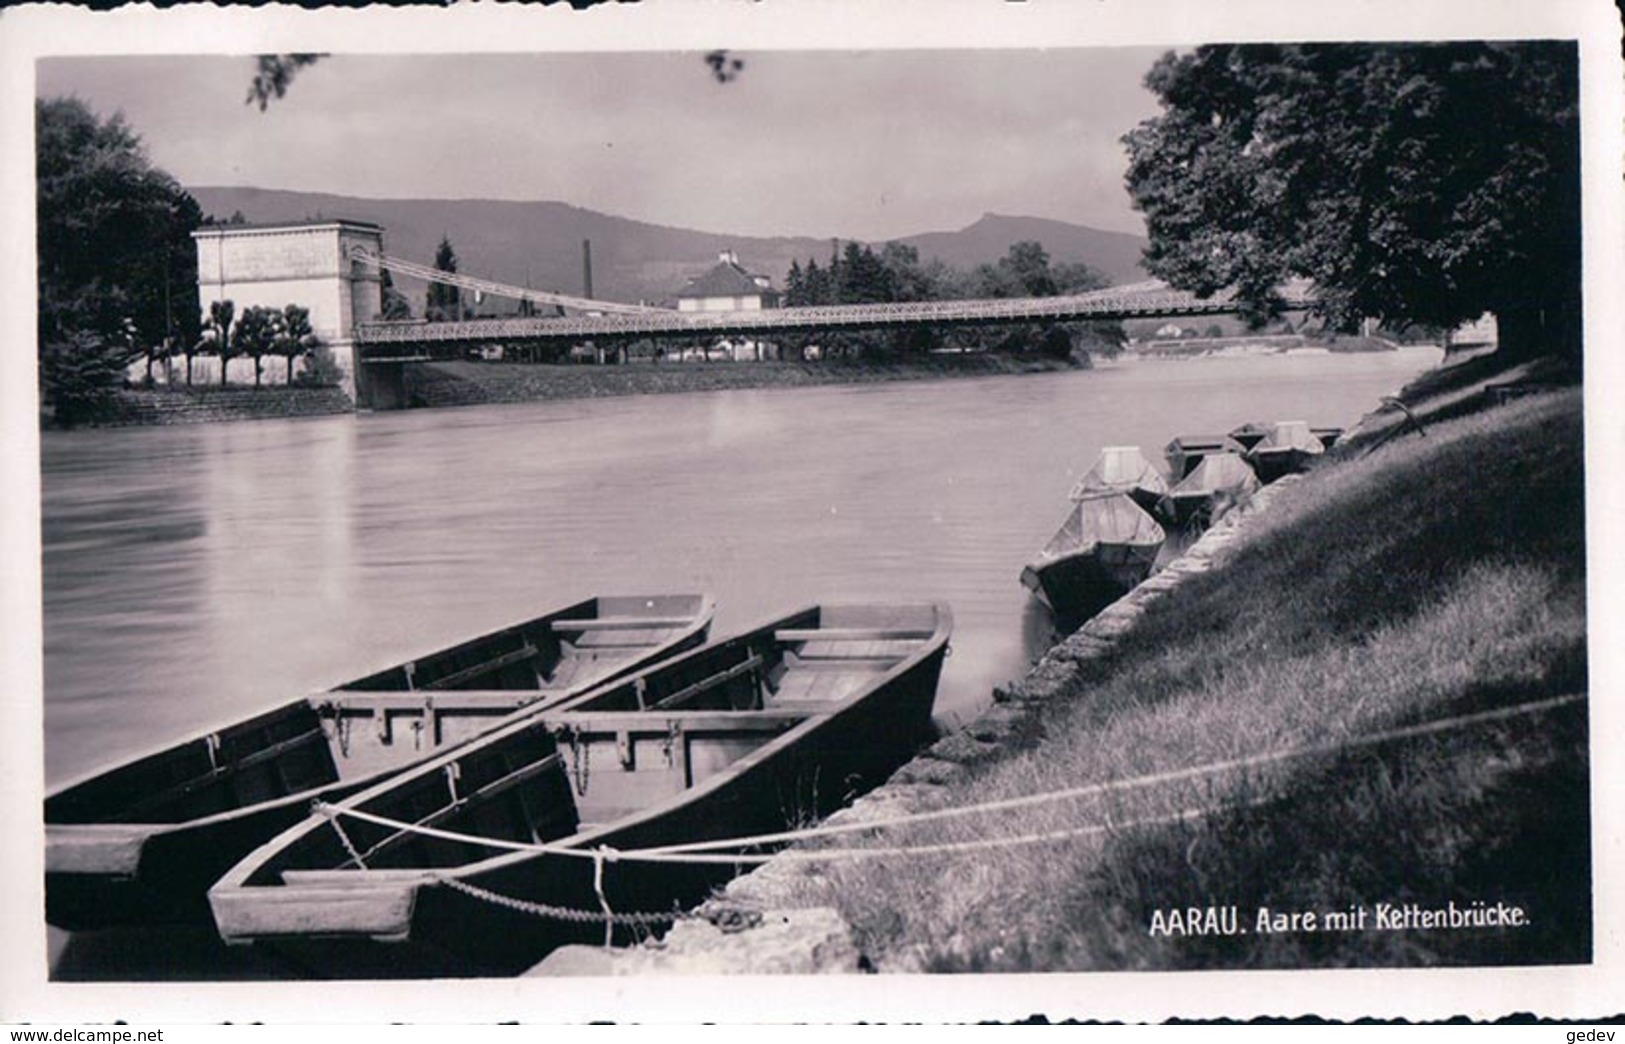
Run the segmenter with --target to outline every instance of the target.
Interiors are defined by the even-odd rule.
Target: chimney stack
[[[590,240],[583,240],[583,272],[584,298],[593,299],[593,290],[591,245]]]

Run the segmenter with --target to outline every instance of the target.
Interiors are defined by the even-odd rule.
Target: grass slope
[[[1586,704],[1582,701],[1543,713],[1022,810],[887,831],[884,844],[972,842],[1094,825],[1163,821],[972,854],[914,855],[839,863],[809,880],[809,900],[839,906],[877,967],[890,970],[997,971],[1169,968],[1530,964],[1589,960],[1591,912]],[[1087,669],[1073,698],[1048,709],[1030,749],[1000,760],[967,783],[941,787],[940,805],[967,805],[1367,737],[1384,730],[1587,691],[1583,450],[1580,389],[1572,387],[1434,424],[1380,445],[1357,439],[1276,500],[1223,565],[1158,600],[1114,653]],[[1470,907],[1476,902],[1522,906],[1530,923],[1520,927],[1377,929],[1377,903]],[[1366,908],[1366,930],[1259,932],[1258,911],[1327,913]],[[1151,933],[1155,917],[1209,907],[1237,910],[1237,934]]]

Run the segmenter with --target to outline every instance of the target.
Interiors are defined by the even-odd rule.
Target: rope
[[[888,828],[967,815],[1006,811],[1053,802],[1146,788],[1285,761],[1337,753],[1399,740],[1417,738],[1473,725],[1547,711],[1585,700],[1585,694],[1570,695],[1390,730],[1362,737],[1261,754],[1122,780],[1111,780],[1059,791],[918,813],[892,819],[861,823],[831,824],[812,828],[717,841],[685,843],[622,853],[623,858],[645,858],[710,850],[726,847],[772,844]]]
[[[334,807],[321,802],[315,802],[313,806],[314,810],[327,817],[350,857],[358,868],[367,869],[366,865],[361,855],[348,836],[341,823]]]
[[[1574,694],[1384,731],[1339,742],[1325,743],[1122,780],[1112,780],[1069,789],[860,823],[836,824],[775,833],[615,852],[616,860],[679,863],[760,863],[779,857],[828,859],[855,855],[892,854],[929,850],[930,846],[905,846],[892,849],[872,848],[753,854],[707,854],[719,849],[778,844],[1013,809],[1137,789],[1314,756],[1330,754],[1548,711],[1586,700],[1585,694]],[[510,841],[417,826],[353,809],[319,803],[315,806],[325,815],[346,815],[368,822],[451,841],[506,850],[601,859],[599,852],[554,844]],[[1100,825],[1011,839],[995,838],[935,847],[942,852],[1085,835],[1126,826],[1156,823],[1162,818]],[[1203,814],[1201,808],[1177,813],[1175,819]]]
[[[612,945],[612,935],[615,914],[608,902],[603,889],[603,870],[606,857],[613,858],[613,850],[607,846],[601,845],[594,850],[594,887],[605,922],[605,935],[604,944],[606,948]]]

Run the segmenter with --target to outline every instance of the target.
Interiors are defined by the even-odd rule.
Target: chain
[[[475,898],[530,915],[576,923],[606,923],[625,926],[642,927],[673,923],[680,920],[694,918],[696,914],[675,910],[666,913],[646,912],[611,912],[583,910],[523,900],[493,892],[452,877],[436,877],[436,881]]]
[[[572,726],[566,726],[560,733],[568,742],[571,755],[572,772],[577,796],[586,796],[590,775],[590,743],[581,743],[579,732]]]
[[[366,865],[361,854],[354,845],[340,822],[336,813],[318,805],[317,811],[328,819],[354,864],[361,869],[367,869]]]

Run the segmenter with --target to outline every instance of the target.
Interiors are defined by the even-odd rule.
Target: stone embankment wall
[[[819,363],[770,361],[756,362],[672,362],[617,365],[533,365],[462,362],[411,365],[405,370],[408,401],[414,407],[436,407],[757,388],[790,387],[1056,372],[1088,366],[1085,361],[975,354],[937,356],[917,361],[869,360],[833,360]]]
[[[1033,732],[1042,705],[1077,696],[1082,664],[1107,654],[1152,604],[1192,576],[1212,570],[1242,537],[1249,521],[1303,476],[1291,475],[1275,481],[1226,514],[1183,554],[1054,646],[1024,677],[993,690],[993,705],[968,725],[938,741],[896,772],[889,781],[827,819],[828,824],[876,823],[936,808],[941,787],[998,758]],[[536,975],[598,975],[768,973],[849,973],[870,970],[839,913],[829,908],[795,908],[799,877],[817,869],[811,862],[778,858],[729,883],[721,898],[700,909],[701,916],[681,921],[661,941],[618,951],[576,946],[555,951],[529,974]],[[924,969],[888,966],[885,971],[916,972]]]
[[[215,388],[193,386],[190,390],[123,391],[106,416],[95,421],[93,425],[102,427],[165,425],[342,414],[353,412],[353,403],[337,388],[266,387],[257,389],[234,386]]]

